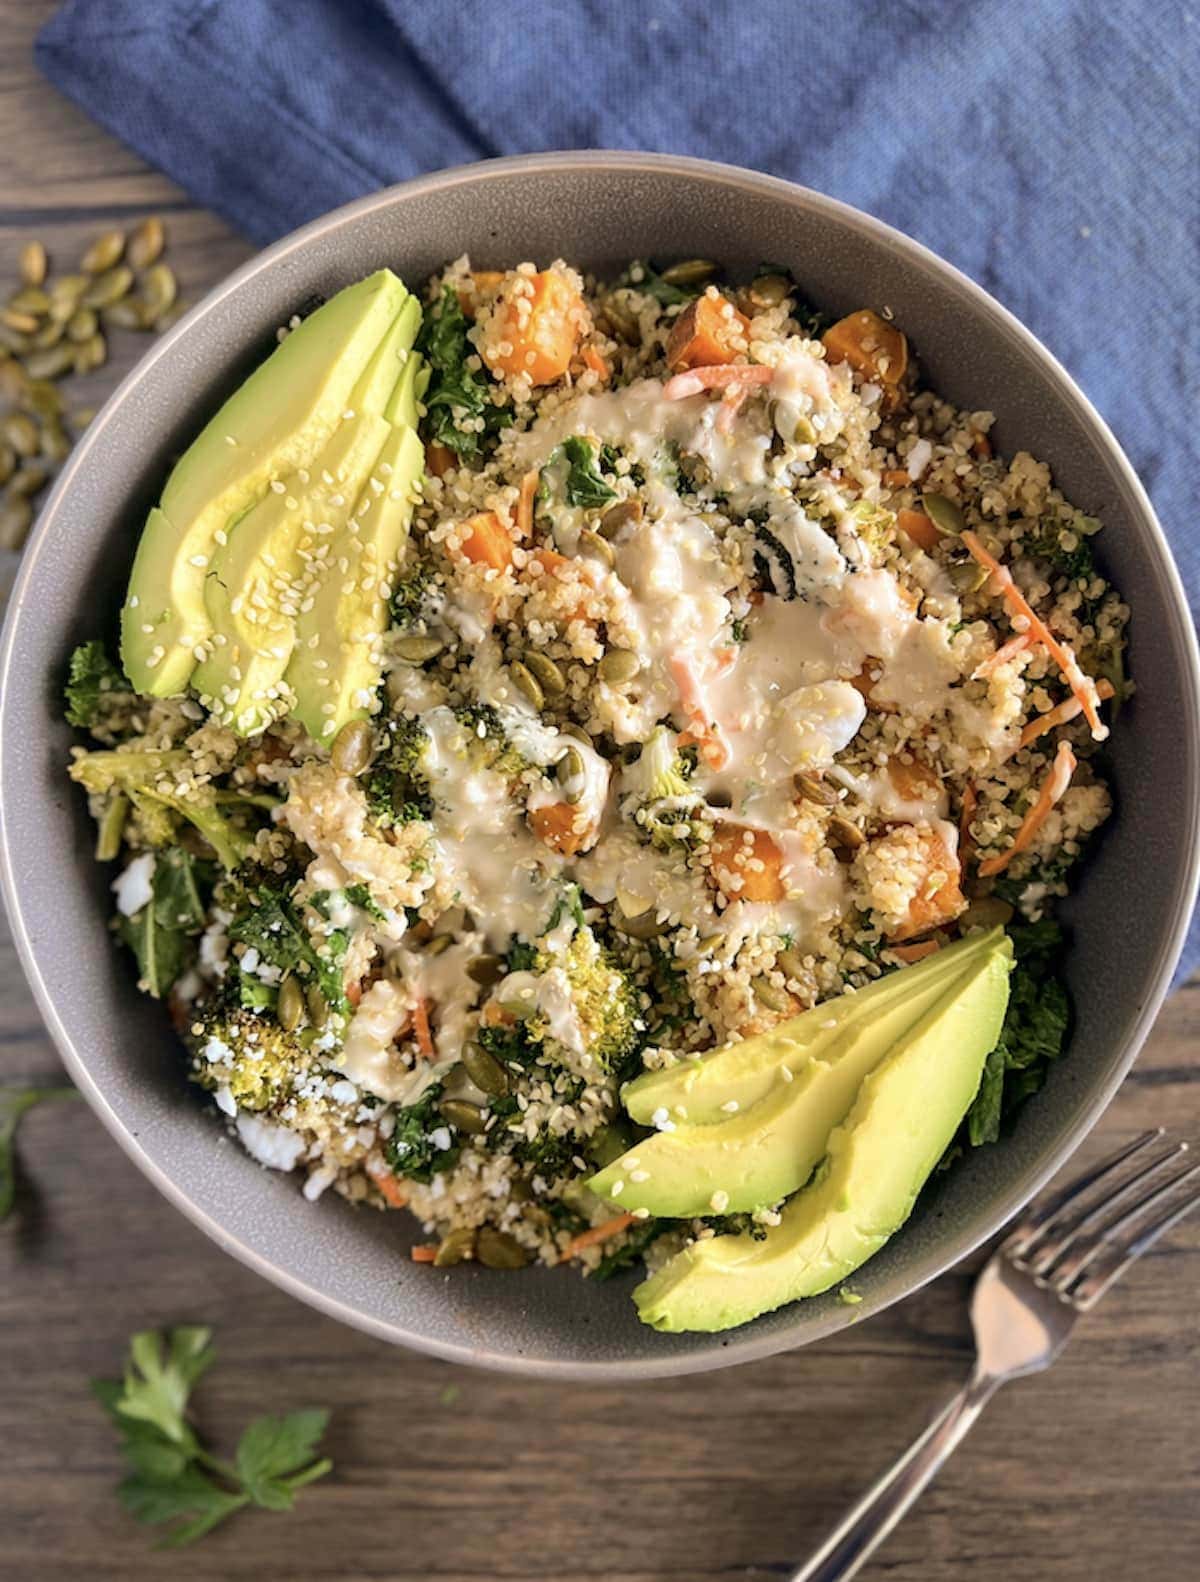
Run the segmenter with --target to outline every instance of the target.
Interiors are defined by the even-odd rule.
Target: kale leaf
[[[588,1278],[604,1282],[633,1265],[645,1252],[651,1244],[669,1228],[652,1218],[639,1222],[631,1227],[618,1247],[604,1256]]]
[[[439,1130],[450,1131],[439,1109],[442,1090],[441,1083],[433,1083],[416,1103],[395,1109],[393,1131],[385,1146],[385,1156],[396,1175],[423,1183],[429,1182],[434,1174],[452,1167],[458,1156],[458,1147],[441,1148],[432,1135]]]
[[[152,899],[136,913],[118,918],[118,934],[137,959],[139,975],[151,997],[163,998],[187,968],[193,953],[193,937],[203,931],[206,922],[204,897],[211,889],[212,868],[179,846],[158,850],[151,885]]]
[[[425,397],[427,437],[454,451],[464,461],[475,461],[512,417],[511,408],[498,406],[491,400],[491,389],[484,375],[468,366],[468,359],[477,355],[468,337],[468,323],[453,286],[446,285],[439,302],[427,308],[416,348],[425,355],[432,373]],[[458,426],[468,419],[469,426]]]
[[[70,659],[68,678],[64,691],[66,722],[78,728],[90,728],[97,720],[103,695],[110,692],[130,692],[131,688],[119,670],[108,657],[103,644],[96,639],[75,647]]]
[[[286,889],[263,884],[246,891],[228,929],[229,939],[257,950],[261,961],[285,973],[294,972],[302,979],[316,982],[331,1009],[344,1014],[349,1009],[344,990],[342,964],[347,944],[346,936],[337,930],[328,935],[323,950],[317,950]],[[261,1009],[263,984],[253,973],[241,973],[243,1003]]]

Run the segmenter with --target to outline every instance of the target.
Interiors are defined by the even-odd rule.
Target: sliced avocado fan
[[[749,1233],[695,1241],[634,1290],[634,1302],[643,1321],[658,1330],[714,1332],[734,1327],[798,1299],[816,1295],[843,1280],[881,1248],[909,1216],[921,1189],[953,1138],[978,1089],[986,1057],[999,1036],[1008,1000],[1012,947],[1002,935],[971,965],[955,993],[938,1001],[865,1079],[847,1118],[830,1136],[827,1154],[813,1182],[787,1202],[780,1223],[757,1239]]]
[[[719,1121],[703,1124],[679,1123],[638,1143],[588,1182],[591,1191],[628,1211],[643,1209],[655,1217],[691,1218],[717,1212],[747,1212],[774,1205],[804,1185],[826,1152],[832,1130],[845,1119],[865,1078],[929,1011],[958,994],[965,979],[995,948],[1001,931],[976,936],[937,954],[949,963],[933,971],[937,956],[912,968],[903,968],[868,989],[842,996],[856,1014],[824,1019],[837,1024],[805,1047],[785,1036],[789,1022],[776,1029],[777,1061],[769,1091],[743,1111],[734,1099]]]
[[[267,493],[270,484],[308,465],[330,439],[349,406],[351,396],[410,296],[399,278],[386,268],[342,291],[302,322],[228,399],[172,470],[158,507],[151,512],[139,542],[122,616],[121,651],[124,669],[138,692],[170,697],[185,690],[213,629],[203,593],[217,537]],[[393,370],[377,363],[380,380]]]

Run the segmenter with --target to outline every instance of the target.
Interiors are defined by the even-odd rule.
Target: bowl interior
[[[74,1074],[119,1140],[163,1190],[222,1244],[304,1298],[383,1337],[488,1366],[620,1378],[717,1366],[809,1341],[908,1293],[985,1237],[1024,1201],[1086,1131],[1122,1077],[1165,991],[1194,888],[1197,844],[1197,691],[1193,641],[1174,570],[1143,493],[1099,420],[1044,351],[985,295],[923,250],[851,210],[765,177],[656,156],[570,156],[504,162],[426,179],[341,210],[259,257],[219,289],[147,357],[97,419],[69,464],[27,552],[0,655],[0,802],[13,922],[45,1016]],[[112,632],[137,533],[172,457],[260,356],[298,303],[388,264],[413,284],[464,250],[483,268],[563,256],[603,272],[637,257],[710,256],[746,269],[766,260],[789,264],[812,300],[835,312],[889,304],[936,388],[958,404],[997,411],[996,443],[1005,455],[1026,448],[1049,463],[1068,497],[1105,520],[1100,559],[1133,608],[1130,666],[1139,686],[1108,752],[1119,810],[1065,915],[1075,934],[1068,972],[1079,1016],[1069,1054],[1004,1145],[979,1151],[930,1189],[911,1225],[853,1279],[863,1304],[849,1309],[831,1293],[724,1336],[659,1337],[638,1324],[624,1279],[597,1286],[556,1270],[506,1277],[471,1268],[435,1273],[408,1262],[408,1217],[352,1211],[332,1196],[308,1206],[293,1179],[265,1171],[220,1138],[207,1103],[188,1083],[163,1008],[136,993],[130,963],[105,933],[108,876],[92,863],[90,820],[62,770],[74,735],[59,720],[63,661],[75,642]]]

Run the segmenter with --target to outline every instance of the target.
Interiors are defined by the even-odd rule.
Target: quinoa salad
[[[90,735],[69,766],[98,824],[97,858],[114,864],[115,934],[133,953],[143,990],[162,999],[221,1121],[265,1168],[296,1172],[307,1200],[328,1192],[397,1216],[397,1259],[504,1269],[572,1261],[596,1279],[643,1261],[652,1274],[707,1240],[765,1244],[787,1208],[708,1174],[664,1211],[643,1191],[656,1146],[678,1147],[701,1126],[671,1081],[727,1050],[773,1050],[795,1025],[922,971],[990,929],[1015,959],[1006,1003],[936,1152],[941,1165],[999,1139],[1066,1047],[1069,1018],[1054,909],[1112,806],[1097,754],[1131,688],[1122,664],[1128,609],[1092,561],[1099,522],[1062,498],[1042,461],[993,449],[991,411],[959,411],[922,383],[918,354],[882,302],[833,322],[779,266],[732,276],[707,260],[631,264],[618,280],[598,280],[565,261],[485,271],[463,256],[412,294],[364,281],[281,328],[279,348],[180,461],[142,535],[116,649],[98,639],[72,655],[66,717]],[[707,1125],[749,1124],[758,1097],[716,1098]],[[283,425],[305,357],[314,395]]]

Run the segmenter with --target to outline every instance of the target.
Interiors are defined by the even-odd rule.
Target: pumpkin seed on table
[[[10,357],[0,356],[0,395],[14,402],[23,394],[28,382],[27,376],[19,362]]]
[[[459,1227],[450,1231],[442,1240],[439,1245],[433,1261],[434,1267],[447,1267],[456,1265],[473,1257],[475,1250],[476,1233],[474,1227]]]
[[[103,233],[94,240],[85,251],[80,261],[80,267],[86,274],[98,276],[110,271],[119,261],[125,248],[125,235],[120,231],[115,229]]]
[[[717,273],[718,266],[714,261],[699,258],[680,261],[661,271],[660,278],[667,283],[678,287],[696,285],[706,282]]]
[[[58,345],[61,341],[65,333],[65,326],[63,321],[51,318],[43,325],[33,337],[33,349],[45,349]]]
[[[13,475],[8,484],[9,495],[29,497],[37,494],[47,483],[50,474],[44,467],[34,465],[24,467]]]
[[[751,987],[757,1000],[768,1009],[778,1013],[789,1009],[790,1000],[784,991],[771,983],[766,977],[761,975],[752,980]]]
[[[162,253],[165,245],[165,230],[160,217],[151,216],[134,229],[129,237],[126,249],[126,260],[134,269],[145,269],[156,262]]]
[[[538,650],[528,650],[523,657],[523,663],[536,679],[547,696],[560,696],[566,691],[567,683],[559,664]]]
[[[49,311],[50,299],[47,293],[39,287],[26,286],[11,295],[7,304],[8,309],[38,317]]]
[[[32,313],[9,306],[0,311],[0,321],[9,329],[20,335],[32,337],[39,330],[40,318]]]
[[[103,308],[126,296],[133,285],[133,273],[126,265],[121,265],[96,276],[83,292],[80,300],[83,306],[94,308]]]
[[[486,1129],[487,1123],[485,1113],[481,1107],[460,1099],[443,1099],[439,1106],[441,1116],[457,1130],[468,1135],[482,1134]]]
[[[506,1071],[491,1053],[478,1044],[468,1043],[462,1049],[461,1062],[472,1082],[484,1093],[491,1097],[505,1096],[509,1090],[509,1080]]]
[[[77,367],[79,354],[83,349],[60,343],[30,353],[25,360],[26,371],[33,380],[52,380]]]
[[[17,464],[16,453],[11,445],[5,441],[0,441],[0,485],[6,484],[14,472]]]
[[[51,379],[27,377],[19,398],[21,406],[28,412],[44,419],[58,417],[63,409],[63,401],[57,385]]]
[[[400,638],[395,642],[394,651],[399,658],[412,665],[421,665],[439,656],[444,650],[445,644],[440,638],[424,635],[412,634]]]
[[[634,679],[641,670],[641,660],[634,651],[622,648],[613,648],[608,650],[600,660],[597,668],[600,678],[611,685],[621,685]]]
[[[54,420],[48,420],[43,428],[41,446],[42,455],[51,462],[57,464],[65,460],[70,451],[72,442],[60,423]]]
[[[539,711],[544,707],[545,697],[542,687],[530,669],[521,661],[515,660],[509,663],[509,670],[513,683],[535,710]]]
[[[96,312],[93,308],[81,307],[68,320],[65,327],[65,333],[72,342],[81,343],[89,340],[99,330],[99,320]]]
[[[83,374],[93,371],[103,365],[107,358],[107,342],[103,334],[98,332],[87,341],[76,347],[74,353],[74,368],[76,373]],[[27,359],[27,369],[29,364]]]
[[[371,729],[366,720],[348,721],[338,732],[331,749],[331,763],[339,773],[351,776],[361,773],[369,764],[373,755],[373,738]]]
[[[149,329],[151,325],[151,316],[144,302],[134,297],[127,297],[103,307],[100,311],[103,323],[107,327],[138,331]]]
[[[8,412],[0,421],[0,438],[7,443],[18,456],[28,458],[37,454],[40,447],[40,428],[28,414],[20,412]]]
[[[147,271],[141,283],[142,295],[148,315],[156,320],[174,305],[178,292],[176,277],[168,265],[160,262]]]
[[[926,493],[921,496],[922,508],[938,530],[948,536],[958,536],[964,531],[966,524],[962,510],[957,504],[944,495],[933,493]]]
[[[0,549],[13,550],[20,548],[32,523],[33,515],[32,507],[27,499],[13,498],[0,503]]]
[[[289,975],[282,982],[278,996],[276,1014],[281,1027],[286,1031],[293,1031],[297,1028],[305,1013],[305,998],[303,989],[297,980]]]
[[[476,1240],[476,1256],[479,1262],[492,1269],[505,1270],[525,1267],[530,1261],[532,1255],[512,1236],[493,1227],[485,1225],[479,1229]]]
[[[48,259],[45,247],[40,241],[34,240],[24,244],[19,257],[19,270],[22,282],[27,286],[40,287],[44,282],[48,267]]]
[[[4,316],[0,315],[0,347],[5,348],[7,352],[19,356],[29,352],[32,348],[32,338],[28,334],[14,329],[3,321]]]
[[[78,306],[80,298],[90,283],[89,277],[81,274],[60,277],[48,283],[49,312],[52,317],[65,320],[70,318]]]

